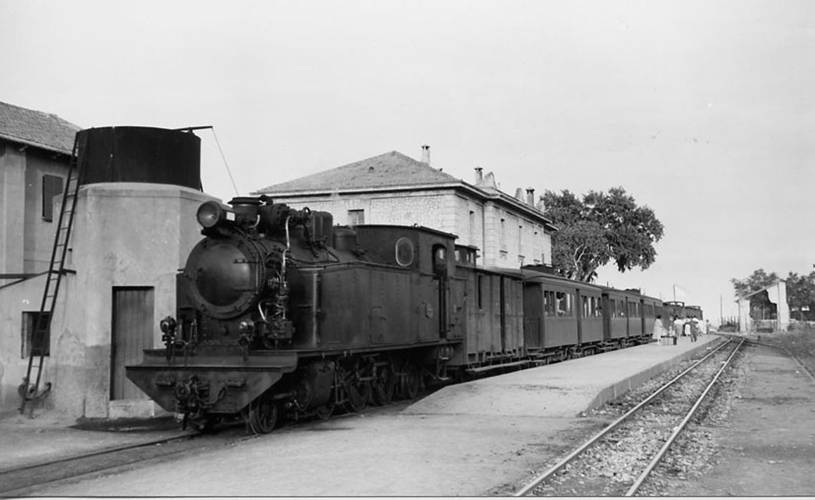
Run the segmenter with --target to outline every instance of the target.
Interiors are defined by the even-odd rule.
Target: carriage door
[[[439,334],[440,338],[447,338],[450,321],[449,322],[447,300],[449,284],[448,274],[447,249],[441,245],[435,245],[433,251],[433,270],[435,275],[438,280],[438,304]]]
[[[579,289],[575,289],[575,300],[574,304],[577,333],[578,345],[584,344],[583,337],[583,326],[585,322],[585,318],[589,315],[587,314],[588,308],[588,297],[582,295]]]
[[[112,317],[111,367],[110,400],[127,399],[145,399],[146,395],[125,376],[125,366],[141,363],[143,355],[143,349],[153,348],[154,309],[154,291],[152,287],[113,287]]]

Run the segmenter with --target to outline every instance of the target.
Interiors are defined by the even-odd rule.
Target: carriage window
[[[582,296],[582,315],[585,319],[585,317],[589,317],[591,315],[591,311],[589,297],[585,296]]]
[[[626,303],[623,301],[616,301],[617,307],[617,317],[621,317],[622,318],[626,317]]]
[[[597,317],[601,316],[602,314],[602,309],[600,303],[600,299],[597,297],[591,297],[592,307],[592,316]]]
[[[613,298],[608,300],[609,308],[609,312],[610,316],[614,318],[618,317],[618,311],[617,307],[616,302]]]
[[[546,316],[555,316],[555,293],[552,291],[544,291],[544,310]]]
[[[572,316],[572,294],[565,292],[555,292],[555,299],[557,316]]]
[[[401,237],[396,241],[395,248],[395,255],[397,264],[403,267],[408,267],[414,262],[414,249],[413,242],[409,239],[405,237]]]

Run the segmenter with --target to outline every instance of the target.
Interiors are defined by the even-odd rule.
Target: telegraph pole
[[[722,324],[724,323],[723,318],[723,296],[724,295],[720,294],[720,324]]]

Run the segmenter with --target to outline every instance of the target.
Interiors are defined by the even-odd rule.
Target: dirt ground
[[[750,353],[745,358],[744,372],[726,424],[709,429],[719,448],[709,469],[700,471],[700,476],[673,485],[672,489],[663,493],[672,496],[815,496],[815,383],[789,358],[780,352],[766,347],[750,347]]]
[[[576,423],[574,419],[468,417],[466,427],[456,415],[405,415],[380,409],[300,426],[289,427],[230,446],[176,458],[170,462],[140,465],[137,469],[111,471],[103,477],[91,478],[70,484],[50,485],[31,492],[35,496],[331,496],[484,496],[497,485],[519,482],[530,475],[541,457],[560,455],[577,444],[579,438],[599,423],[587,421]]]
[[[135,469],[110,471],[107,475],[69,484],[51,485],[31,493],[38,496],[471,496],[510,495],[549,460],[564,455],[603,424],[589,419],[512,417],[491,415],[469,416],[464,426],[459,415],[402,414],[399,408],[381,408],[309,425],[293,426],[228,447],[205,451],[168,462],[144,464]],[[815,385],[789,357],[767,347],[753,347],[745,358],[727,420],[709,428],[715,451],[707,467],[685,480],[675,481],[659,494],[673,496],[815,496]]]

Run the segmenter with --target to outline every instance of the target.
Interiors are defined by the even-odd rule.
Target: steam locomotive
[[[358,411],[370,403],[385,404],[396,398],[415,398],[425,384],[542,364],[650,341],[651,325],[663,306],[660,300],[637,293],[570,281],[530,269],[514,270],[476,267],[476,248],[455,244],[455,235],[417,226],[363,225],[352,228],[333,225],[331,213],[294,209],[263,196],[233,198],[228,206],[212,200],[201,205],[196,213],[204,238],[192,249],[182,272],[177,277],[177,315],[160,321],[164,348],[146,350],[141,364],[126,367],[126,376],[164,409],[183,416],[183,424],[203,428],[220,419],[240,415],[253,433],[270,433],[281,418],[327,417],[339,409]]]

